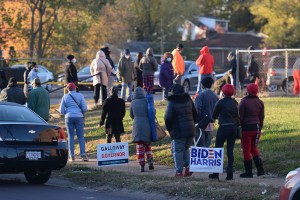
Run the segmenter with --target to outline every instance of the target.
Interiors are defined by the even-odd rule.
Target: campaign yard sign
[[[129,152],[128,143],[126,142],[120,142],[122,143],[118,143],[98,144],[97,147],[97,157],[98,165],[99,167],[104,166],[108,166],[112,165],[123,164],[128,163]]]
[[[190,157],[190,171],[193,172],[206,172],[223,173],[224,148],[207,148],[191,146]]]

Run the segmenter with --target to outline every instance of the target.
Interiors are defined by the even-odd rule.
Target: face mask
[[[130,55],[125,55],[125,58],[128,59],[130,58]]]
[[[38,68],[36,68],[32,69],[36,72],[38,72]]]
[[[74,58],[70,61],[75,64],[76,63],[76,59]]]
[[[173,61],[172,60],[169,56],[166,60],[169,62]]]

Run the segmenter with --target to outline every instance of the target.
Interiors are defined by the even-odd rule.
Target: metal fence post
[[[289,82],[288,77],[288,62],[289,64],[288,59],[288,52],[286,49],[285,54],[285,70],[286,84],[286,94],[287,96],[289,92],[288,91],[289,87],[288,89],[288,80]]]
[[[239,52],[237,48],[236,51],[236,80],[233,81],[236,81],[236,88],[240,89],[239,90],[240,93],[242,90],[241,86],[240,88],[239,77],[239,69],[240,71],[239,66]]]

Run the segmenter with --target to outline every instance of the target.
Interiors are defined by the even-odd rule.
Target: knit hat
[[[222,91],[224,95],[224,96],[229,97],[233,96],[234,92],[234,86],[230,84],[226,84],[222,87]]]
[[[113,86],[112,90],[111,91],[111,95],[115,95],[118,96],[118,92],[119,90],[118,86]]]
[[[183,94],[184,93],[184,89],[183,86],[182,86],[179,84],[175,84],[174,86],[173,84],[172,90],[171,90],[173,94]]]
[[[68,60],[72,60],[74,57],[74,55],[68,55],[67,58]]]
[[[179,43],[178,45],[177,43],[177,48],[181,49],[185,48],[183,46],[183,44]]]
[[[67,88],[71,91],[75,90],[77,87],[73,82],[71,82],[67,84]]]
[[[214,82],[214,80],[210,77],[205,77],[201,82],[202,86],[205,88],[211,88],[211,87]]]
[[[251,83],[247,85],[247,93],[254,96],[257,96],[258,90],[258,85],[255,84],[255,83]]]
[[[125,49],[124,52],[125,55],[130,55],[130,50],[129,49]]]

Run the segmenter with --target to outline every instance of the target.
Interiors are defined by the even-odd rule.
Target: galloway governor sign
[[[102,144],[97,145],[97,156],[98,166],[107,166],[112,165],[123,164],[128,163],[129,151],[127,142],[122,142],[118,143],[114,143]]]

